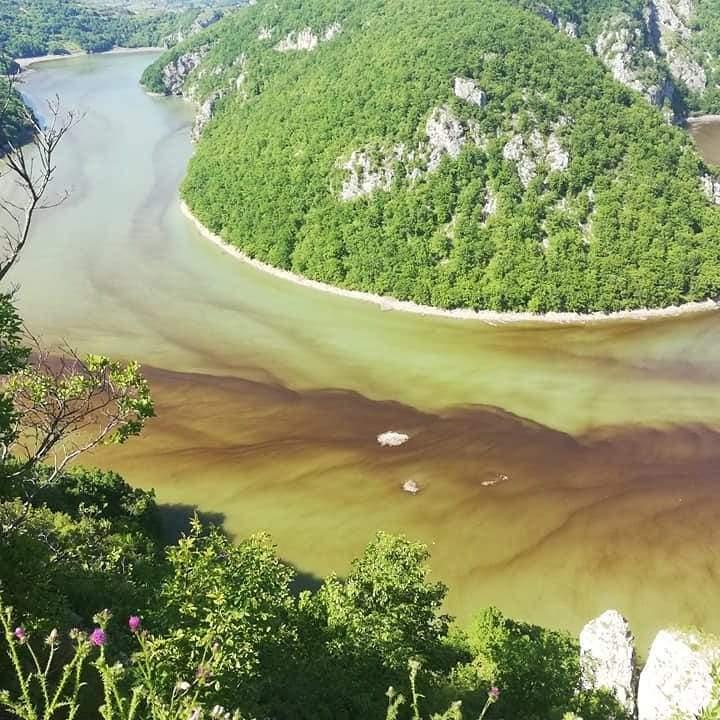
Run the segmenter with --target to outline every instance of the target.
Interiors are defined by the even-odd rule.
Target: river
[[[142,438],[94,459],[119,470],[134,485],[155,488],[161,502],[210,512],[236,535],[269,530],[283,556],[309,575],[343,572],[377,529],[404,532],[431,545],[433,575],[449,584],[448,609],[464,620],[489,603],[516,617],[574,631],[594,615],[612,606],[627,614],[642,644],[662,625],[696,624],[720,633],[720,314],[586,326],[501,326],[404,314],[290,284],[242,264],[203,239],[180,213],[176,192],[192,150],[188,136],[194,110],[181,100],[146,96],[136,82],[152,55],[86,57],[41,65],[27,75],[23,91],[37,105],[57,92],[65,105],[87,113],[59,151],[57,187],[71,189],[70,201],[43,215],[12,281],[20,284],[19,305],[29,327],[50,342],[66,341],[78,349],[142,360],[151,380],[158,413]],[[386,429],[407,432],[412,439],[400,448],[380,448],[375,437]],[[400,488],[410,478],[423,489],[414,497]]]

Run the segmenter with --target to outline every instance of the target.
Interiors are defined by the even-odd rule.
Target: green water
[[[157,489],[160,500],[219,513],[231,532],[270,529],[284,556],[308,572],[341,571],[377,528],[402,531],[433,544],[433,570],[451,586],[450,609],[465,618],[481,604],[493,603],[514,614],[574,630],[593,614],[612,605],[629,615],[641,638],[666,623],[699,623],[720,631],[717,468],[720,457],[720,314],[587,327],[499,326],[402,314],[295,286],[245,266],[201,238],[178,210],[177,189],[192,151],[188,136],[194,110],[182,100],[148,97],[136,84],[151,55],[85,57],[40,66],[27,76],[23,91],[36,104],[57,93],[65,104],[87,114],[60,148],[56,188],[72,190],[68,203],[43,215],[12,281],[20,284],[19,303],[28,326],[51,342],[65,340],[80,349],[139,359],[148,365],[160,414],[144,438],[100,461],[121,469],[132,483]],[[374,436],[388,428],[408,431],[412,441],[397,450],[379,449]],[[417,479],[424,491],[412,498],[399,488],[409,478]],[[503,474],[510,479],[497,485],[482,484]]]

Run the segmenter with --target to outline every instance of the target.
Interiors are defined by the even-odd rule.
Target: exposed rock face
[[[175,61],[170,63],[164,67],[162,72],[163,78],[163,82],[167,93],[175,95],[181,95],[185,81],[192,71],[199,65],[207,50],[196,50],[179,56]]]
[[[546,160],[551,171],[562,171],[568,168],[569,162],[569,154],[562,146],[556,134],[553,132],[548,138],[546,145]]]
[[[223,13],[216,10],[210,10],[200,13],[187,30],[178,30],[174,35],[170,36],[165,39],[165,44],[169,46],[182,42],[198,33],[222,19]]]
[[[305,28],[297,32],[291,32],[281,41],[274,47],[279,52],[302,51],[311,51],[317,48],[319,42],[326,42],[332,40],[340,33],[342,29],[340,23],[334,23],[329,26],[319,35],[314,32],[311,28]]]
[[[497,212],[498,204],[496,195],[493,193],[492,189],[488,188],[486,190],[485,201],[482,212],[483,219],[486,220]]]
[[[487,101],[486,93],[478,87],[476,83],[473,79],[461,77],[456,77],[454,83],[454,94],[459,98],[480,107],[484,107]]]
[[[354,151],[347,162],[339,166],[349,172],[342,186],[340,198],[347,201],[370,194],[377,189],[386,190],[390,188],[395,177],[395,171],[394,167],[395,161],[400,160],[404,157],[404,146],[399,145],[394,148],[393,157],[382,157],[378,160],[374,159],[368,151]]]
[[[587,690],[604,689],[610,691],[624,710],[632,717],[636,712],[637,672],[634,639],[626,619],[615,610],[609,610],[585,625],[580,635],[580,645],[582,677],[582,685]]]
[[[562,146],[558,137],[554,131],[545,139],[536,128],[526,137],[519,133],[515,134],[503,147],[503,159],[516,163],[519,177],[525,189],[537,177],[539,165],[545,164],[551,172],[563,171],[568,167],[570,159],[568,153]],[[558,122],[558,128],[564,122]]]
[[[342,28],[340,24],[336,22],[327,27],[324,32],[322,36],[322,41],[325,42],[330,41],[333,39],[341,32]]]
[[[571,21],[565,20],[557,15],[553,9],[545,5],[536,5],[535,10],[541,17],[572,38],[578,38],[578,29],[577,24]]]
[[[272,29],[265,26],[259,28],[257,39],[263,41],[272,39]]]
[[[720,178],[714,177],[706,174],[701,177],[701,184],[703,191],[709,200],[715,204],[720,206]]]
[[[655,106],[662,107],[668,99],[672,105],[676,93],[675,83],[682,83],[695,93],[702,94],[708,87],[708,59],[696,54],[692,47],[693,26],[692,21],[695,10],[694,0],[647,0],[643,12],[634,17],[623,13],[618,14],[605,23],[594,44],[594,51],[618,81],[641,93]]]
[[[720,643],[685,632],[662,630],[656,637],[651,648],[647,663],[640,676],[638,699],[638,720],[694,720],[710,702],[714,683],[712,675],[713,666],[720,658]]]
[[[217,101],[221,96],[221,92],[217,91],[209,96],[200,106],[196,115],[191,135],[192,141],[195,142],[199,141],[203,131],[212,118]]]
[[[686,46],[686,42],[691,36],[690,19],[695,10],[691,0],[652,0],[647,6],[645,17],[649,32],[660,52],[665,55],[672,76],[676,80],[686,84],[689,89],[702,93],[707,86],[707,75],[705,70],[691,55]]]
[[[445,155],[455,159],[459,156],[466,141],[466,134],[462,123],[447,107],[443,106],[433,111],[426,123],[426,132],[428,140],[429,156],[427,167],[428,171],[436,170]]]
[[[413,149],[400,144],[390,148],[377,147],[354,150],[347,160],[341,157],[335,165],[347,172],[339,195],[342,200],[351,200],[361,196],[366,196],[378,189],[387,191],[396,179],[399,163],[406,163],[405,177],[412,181],[436,170],[445,157],[457,158],[466,144],[470,141],[480,148],[486,147],[487,139],[481,134],[478,125],[471,121],[466,124],[454,115],[448,107],[442,106],[432,110],[425,127],[426,140]]]

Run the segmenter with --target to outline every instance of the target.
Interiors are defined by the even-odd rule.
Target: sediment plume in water
[[[575,437],[488,406],[455,407],[429,414],[399,403],[370,400],[357,393],[335,389],[295,392],[279,384],[148,369],[159,411],[143,438],[97,459],[131,476],[134,482],[157,489],[163,501],[214,511],[230,532],[240,535],[267,529],[278,543],[280,553],[305,572],[320,576],[332,571],[343,572],[377,529],[406,533],[431,545],[433,574],[449,584],[448,608],[465,621],[479,608],[493,603],[511,615],[574,631],[594,615],[612,606],[628,615],[642,643],[664,624],[699,624],[709,630],[720,630],[717,611],[720,607],[720,510],[717,470],[720,465],[720,432],[702,424],[653,428],[638,426],[606,427]],[[380,447],[376,435],[389,428],[409,434],[411,440],[399,447]],[[402,485],[411,478],[423,490],[415,496],[403,491]]]

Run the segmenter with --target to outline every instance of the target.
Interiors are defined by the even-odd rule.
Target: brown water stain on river
[[[285,557],[309,573],[342,572],[378,528],[402,532],[431,544],[434,574],[450,585],[449,609],[464,618],[489,602],[518,617],[575,630],[592,615],[613,605],[628,615],[643,641],[661,625],[696,623],[720,632],[720,559],[718,555],[720,442],[720,314],[588,327],[501,327],[400,314],[291,285],[236,262],[199,237],[177,208],[177,188],[191,151],[187,135],[193,109],[179,101],[144,96],[135,83],[146,58],[86,58],[46,65],[27,77],[26,91],[36,102],[56,92],[88,116],[62,147],[58,181],[73,188],[71,203],[44,217],[13,280],[22,284],[18,300],[29,327],[51,339],[64,338],[79,349],[137,358],[147,364],[159,413],[142,438],[97,458],[138,485],[157,488],[159,500],[221,513],[231,533],[270,530]],[[380,448],[375,437],[385,430],[406,430],[413,438],[399,449]],[[422,486],[416,497],[400,490],[408,478]]]

